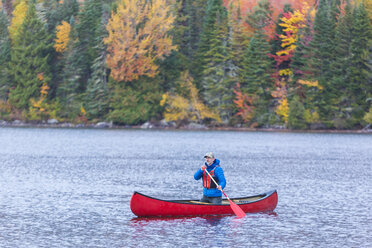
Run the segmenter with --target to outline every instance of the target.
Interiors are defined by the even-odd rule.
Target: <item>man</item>
[[[201,200],[203,202],[211,203],[216,204],[222,204],[222,194],[221,190],[225,188],[226,182],[222,168],[220,166],[220,161],[213,156],[215,155],[211,152],[207,152],[204,157],[206,161],[205,163],[194,175],[195,180],[203,179],[203,196]],[[211,175],[218,185],[217,186],[206,172],[207,171]]]

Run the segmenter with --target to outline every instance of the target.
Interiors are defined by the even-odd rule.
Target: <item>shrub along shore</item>
[[[372,126],[368,125],[362,129],[356,130],[346,130],[326,129],[322,129],[321,126],[315,127],[314,125],[313,129],[301,130],[288,129],[284,126],[274,126],[262,128],[255,128],[239,126],[207,126],[202,124],[192,123],[177,126],[175,122],[167,122],[163,120],[159,122],[146,122],[141,125],[121,125],[113,124],[113,122],[82,123],[59,122],[55,119],[51,119],[43,122],[24,122],[19,120],[11,121],[0,120],[0,127],[31,128],[77,128],[108,129],[137,129],[172,130],[183,130],[216,131],[242,131],[255,132],[253,131],[262,132],[303,132],[326,133],[372,133]]]

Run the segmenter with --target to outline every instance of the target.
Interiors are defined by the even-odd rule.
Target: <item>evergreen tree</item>
[[[233,64],[233,68],[231,70],[231,74],[235,77],[234,80],[236,82],[240,82],[241,77],[240,74],[242,70],[245,50],[249,43],[248,33],[243,26],[243,19],[241,13],[240,3],[238,3],[231,1],[229,8],[229,28],[230,26],[229,33],[229,44],[231,44],[231,51],[230,53],[232,57],[231,58]]]
[[[79,3],[75,0],[66,0],[62,1],[50,0],[44,0],[42,4],[44,10],[45,22],[47,28],[47,32],[52,35],[52,40],[49,42],[53,43],[56,35],[56,26],[60,25],[64,21],[69,23],[70,21],[75,19],[79,11]],[[49,95],[52,97],[56,97],[57,89],[61,83],[61,73],[63,70],[63,64],[57,52],[53,48],[53,50],[50,54],[50,60],[52,77],[51,81],[49,85],[50,89]]]
[[[208,5],[208,1],[204,0],[183,0],[185,9],[184,15],[186,19],[185,18],[184,27],[185,25],[184,35],[182,39],[183,42],[179,44],[179,50],[187,59],[190,72],[193,77],[198,88],[202,88],[196,78],[200,77],[202,69],[200,67],[200,63],[199,58],[200,52],[199,48],[203,42],[201,42],[201,38],[203,35],[204,26],[204,22],[206,15],[206,9]],[[182,69],[185,70],[186,68]]]
[[[79,22],[76,26],[77,34],[78,38],[77,42],[77,54],[75,54],[80,73],[79,86],[79,91],[83,92],[86,88],[87,80],[91,77],[93,61],[98,57],[98,52],[97,48],[100,41],[97,37],[100,37],[100,30],[103,11],[103,5],[102,0],[88,0],[84,2],[84,6],[83,10],[79,13]]]
[[[295,96],[290,103],[289,108],[288,125],[290,129],[304,129],[306,128],[306,124],[304,118],[305,109],[298,96]]]
[[[49,42],[51,38],[46,31],[43,23],[38,18],[35,7],[35,3],[31,1],[26,16],[20,29],[20,39],[13,45],[11,52],[11,57],[7,70],[11,78],[13,84],[9,94],[9,99],[13,105],[20,109],[28,109],[30,98],[38,96],[40,87],[42,82],[38,77],[38,74],[42,73],[45,83],[50,81],[49,55],[53,44]]]
[[[243,68],[241,84],[242,91],[250,95],[254,95],[254,105],[256,109],[256,115],[255,120],[261,125],[267,124],[269,122],[268,118],[270,100],[272,100],[271,93],[274,83],[271,76],[272,72],[272,61],[269,56],[270,50],[270,45],[267,37],[264,32],[264,28],[268,23],[268,21],[271,16],[272,12],[270,4],[266,1],[262,1],[250,16],[248,16],[248,23],[255,28],[254,33],[246,50],[243,64]]]
[[[75,118],[80,111],[80,105],[77,98],[81,92],[78,91],[79,86],[80,72],[80,67],[78,66],[78,62],[76,58],[78,49],[77,44],[77,37],[75,23],[73,16],[70,21],[71,30],[70,33],[69,42],[66,49],[63,53],[61,57],[59,62],[61,71],[59,77],[59,82],[57,90],[56,95],[61,105],[61,110],[60,115],[64,118]]]
[[[55,30],[56,26],[60,24],[63,21],[69,22],[70,21],[72,17],[76,17],[79,11],[79,3],[75,0],[66,0],[62,1],[50,0],[44,0],[43,2],[43,6],[45,10],[45,15],[48,31],[48,32],[52,33],[56,31]]]
[[[328,125],[331,125],[331,121],[329,118],[331,114],[337,107],[337,93],[332,84],[333,72],[331,66],[335,59],[334,55],[335,53],[335,47],[334,42],[336,22],[338,13],[336,10],[339,6],[339,1],[319,0],[318,7],[314,22],[314,35],[310,43],[310,47],[312,51],[310,63],[314,79],[318,80],[320,85],[324,87],[324,91],[320,98],[319,106],[321,119]]]
[[[230,51],[227,41],[227,26],[222,24],[217,26],[221,28],[216,30],[216,32],[211,41],[210,51],[205,54],[209,62],[203,72],[202,77],[203,90],[204,99],[208,106],[215,108],[220,115],[222,121],[227,124],[232,115],[233,93],[232,91],[234,82],[233,83],[233,78],[234,67],[232,63]]]
[[[140,84],[135,80],[127,83],[121,82],[114,82],[112,78],[110,78],[109,83],[110,100],[109,104],[110,108],[110,112],[108,113],[107,118],[117,124],[134,125],[144,123],[157,115],[161,109],[159,104],[162,97],[162,93],[158,83],[154,83],[154,78],[147,78],[143,77]]]
[[[204,51],[202,59],[204,66],[201,76],[201,81],[203,88],[204,99],[209,107],[214,107],[219,114],[223,122],[227,124],[232,115],[233,109],[233,80],[234,66],[231,57],[231,40],[228,39],[229,32],[227,11],[222,2],[214,0],[208,2],[208,6],[203,41],[205,42],[201,48],[208,49]]]
[[[9,78],[6,69],[8,63],[10,59],[10,51],[11,45],[9,37],[8,28],[8,21],[6,15],[3,10],[0,10],[0,99],[6,100],[7,99],[7,95],[9,91],[9,85],[10,87]]]
[[[332,80],[332,85],[337,95],[336,104],[338,107],[334,110],[332,114],[334,117],[333,123],[335,127],[340,129],[345,128],[351,128],[353,124],[349,110],[351,106],[352,94],[350,90],[350,72],[352,51],[351,50],[351,43],[353,39],[353,24],[354,20],[351,5],[347,0],[344,10],[344,14],[340,16],[336,30],[335,39],[335,59],[331,66],[331,70],[334,72]]]
[[[295,43],[296,49],[291,60],[290,66],[293,72],[292,81],[295,85],[299,79],[308,79],[309,75],[311,75],[310,70],[308,66],[311,58],[311,54],[310,42],[313,36],[312,23],[308,15],[307,20],[307,25],[303,28],[298,29],[298,38]]]
[[[212,44],[212,40],[216,38],[215,35],[219,33],[218,29],[223,28],[222,25],[227,25],[227,13],[226,9],[223,5],[222,0],[208,0],[207,5],[204,22],[203,23],[203,29],[200,38],[200,42],[198,48],[198,57],[195,61],[197,64],[194,71],[195,75],[194,77],[197,88],[202,88],[200,83],[202,80],[202,75],[204,70],[208,68],[209,56],[208,52],[210,52]]]
[[[88,116],[89,119],[96,118],[100,118],[104,117],[107,112],[108,108],[108,88],[107,81],[108,75],[106,63],[106,47],[103,42],[103,38],[106,34],[105,25],[103,18],[102,23],[100,30],[101,35],[97,37],[99,41],[97,48],[98,54],[92,66],[92,76],[88,82],[86,94],[86,104],[85,104]]]
[[[353,97],[353,110],[352,114],[356,121],[360,122],[362,120],[364,113],[368,112],[369,104],[366,100],[372,96],[371,70],[368,63],[369,57],[369,43],[372,37],[371,32],[371,26],[367,12],[364,4],[362,3],[355,8],[354,18],[353,33],[352,31],[353,38],[351,42],[351,59],[349,87]]]

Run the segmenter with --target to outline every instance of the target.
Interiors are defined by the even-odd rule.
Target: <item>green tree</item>
[[[304,117],[305,109],[303,105],[298,96],[295,96],[291,101],[289,105],[289,106],[288,127],[292,129],[305,129],[306,127],[306,125]]]
[[[233,64],[233,68],[231,68],[231,73],[235,77],[234,81],[239,82],[241,77],[240,75],[243,64],[245,50],[249,43],[248,32],[244,26],[244,23],[241,12],[240,3],[232,1],[230,3],[228,15],[229,17],[229,22],[228,26],[230,27],[228,38],[231,48],[231,59]]]
[[[7,17],[3,10],[0,10],[0,99],[6,100],[9,89],[10,84],[8,74],[6,70],[8,64],[10,60],[10,51],[11,45],[9,37],[8,28],[8,22]]]
[[[181,70],[184,70],[188,67],[192,76],[195,80],[196,85],[200,90],[201,86],[197,81],[197,77],[201,76],[201,71],[199,58],[200,52],[200,45],[205,42],[201,42],[201,39],[204,28],[204,23],[208,1],[204,0],[180,0],[184,3],[181,8],[185,19],[183,23],[184,28],[184,32],[182,38],[182,42],[177,42],[177,37],[174,42],[179,45],[179,52],[184,55],[187,59],[188,63],[187,67]]]
[[[205,18],[203,22],[203,28],[200,36],[200,40],[198,48],[198,56],[195,61],[196,65],[195,66],[194,77],[197,88],[202,88],[201,84],[203,72],[209,65],[210,53],[212,45],[216,46],[216,36],[218,33],[221,40],[220,30],[227,26],[227,11],[223,4],[222,0],[208,0],[206,9]],[[224,27],[221,26],[224,25]]]
[[[256,115],[254,119],[259,125],[263,125],[269,122],[269,116],[270,112],[269,105],[272,98],[271,93],[274,83],[271,75],[273,71],[272,62],[271,58],[269,56],[270,50],[270,46],[267,35],[264,33],[264,29],[267,25],[272,13],[271,5],[266,1],[262,1],[248,17],[248,23],[255,28],[254,33],[246,50],[244,59],[241,86],[243,93],[247,93],[250,95],[255,95],[253,105],[256,110]]]
[[[352,52],[351,49],[351,45],[353,38],[353,25],[354,19],[351,4],[347,1],[344,9],[344,13],[340,15],[336,29],[335,40],[335,59],[331,66],[331,70],[334,72],[331,84],[335,90],[337,98],[336,103],[337,109],[336,107],[332,113],[334,126],[339,129],[350,128],[354,125],[352,120],[350,111],[352,100],[352,93],[350,90],[350,72]]]
[[[312,52],[310,63],[314,79],[319,81],[319,84],[324,87],[323,93],[320,97],[318,106],[320,111],[320,115],[323,122],[329,126],[332,126],[331,118],[333,112],[337,109],[337,92],[332,84],[332,80],[334,73],[331,66],[335,60],[335,33],[336,21],[338,17],[338,11],[335,10],[339,8],[339,1],[319,0],[318,7],[316,14],[313,27],[314,33],[313,37],[310,43],[310,47]]]
[[[76,58],[80,73],[79,86],[80,90],[83,91],[86,89],[87,81],[91,77],[93,61],[98,57],[99,50],[97,49],[100,41],[98,37],[103,38],[100,36],[100,32],[102,24],[103,5],[102,0],[88,0],[84,2],[84,6],[78,17],[80,22],[76,25],[77,35],[77,51]]]
[[[150,78],[142,78],[140,83],[134,81],[125,83],[123,82],[116,82],[110,77],[109,84],[110,100],[109,104],[110,108],[107,118],[117,124],[136,125],[147,121],[156,116],[160,111],[160,106],[159,104],[162,97],[162,93],[157,82],[154,83],[154,79]]]
[[[202,72],[201,79],[203,90],[204,99],[208,106],[214,108],[214,110],[218,112],[223,122],[227,124],[233,113],[233,94],[232,89],[234,83],[232,79],[233,78],[234,66],[231,57],[231,42],[228,38],[229,31],[227,11],[225,7],[222,5],[222,1],[210,1],[208,4],[206,24],[205,28],[209,27],[204,34],[205,43],[203,45],[208,48],[203,55],[202,61],[204,61],[204,68]]]
[[[103,23],[101,26],[101,35],[96,38],[100,41],[97,46],[98,56],[96,57],[92,66],[92,75],[88,82],[86,93],[86,100],[85,104],[88,118],[104,118],[108,110],[108,72],[106,62],[107,48],[103,42],[103,38],[106,33]],[[104,21],[102,18],[102,24]]]
[[[352,114],[353,118],[358,122],[362,120],[364,113],[368,112],[369,106],[367,99],[371,97],[372,93],[372,85],[370,80],[371,74],[371,69],[368,63],[370,53],[369,49],[371,45],[369,43],[372,37],[371,32],[371,24],[364,4],[362,3],[355,8],[354,16],[353,35],[353,39],[351,43],[351,66],[349,67],[350,73],[350,77],[349,86],[352,93],[353,100],[352,109],[353,107]]]
[[[59,62],[60,70],[58,82],[58,86],[56,91],[56,95],[59,101],[61,106],[60,117],[62,118],[75,119],[80,112],[81,104],[80,96],[83,92],[79,90],[79,81],[81,73],[81,69],[78,64],[78,60],[75,58],[78,56],[78,52],[77,35],[75,22],[73,16],[70,21],[70,25],[71,29],[69,37],[69,41],[66,49],[60,56]]]
[[[39,94],[39,89],[41,85],[41,82],[38,78],[38,74],[42,73],[46,82],[49,82],[50,78],[49,57],[53,44],[54,43],[50,43],[51,37],[46,31],[43,23],[38,18],[35,7],[35,2],[30,2],[26,16],[20,28],[20,39],[13,45],[11,52],[11,58],[7,69],[12,81],[12,88],[9,94],[9,99],[13,105],[20,109],[28,109],[30,98],[34,97],[35,99]]]

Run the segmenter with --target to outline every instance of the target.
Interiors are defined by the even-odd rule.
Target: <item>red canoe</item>
[[[137,192],[134,192],[131,199],[130,206],[133,213],[139,217],[172,216],[186,216],[209,215],[233,215],[234,213],[231,208],[227,199],[223,199],[222,204],[212,204],[200,202],[199,200],[164,200],[153,198]],[[263,194],[253,196],[238,198],[230,198],[234,202],[246,213],[270,212],[275,209],[278,201],[278,197],[276,189]]]

